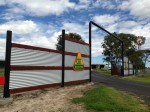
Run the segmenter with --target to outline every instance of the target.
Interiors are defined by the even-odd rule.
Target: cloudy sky
[[[150,48],[149,44],[150,42],[150,0],[0,0],[0,59],[4,59],[5,50],[6,32],[8,30],[13,30],[13,42],[24,44],[33,45],[48,48],[55,49],[55,45],[57,42],[57,38],[60,33],[61,35],[61,30],[64,29],[68,32],[75,32],[81,35],[86,42],[88,42],[88,24],[90,20],[94,21],[106,29],[111,32],[124,33],[129,33],[134,34],[138,36],[142,36],[146,37],[146,43],[141,47],[144,49]],[[105,32],[99,31],[93,26],[92,33],[93,31],[92,44],[92,51],[93,63],[102,63],[102,60],[99,58],[102,58],[101,53],[102,52],[101,43],[103,39],[103,33],[105,36]]]

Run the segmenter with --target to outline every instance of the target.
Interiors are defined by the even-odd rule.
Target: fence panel
[[[56,86],[61,86],[65,84],[68,85],[87,82],[89,81],[90,73],[89,69],[90,64],[89,53],[89,44],[69,39],[64,40],[63,42],[66,43],[65,46],[65,51],[61,51],[44,48],[32,46],[13,43],[11,43],[11,36],[8,36],[8,41],[6,46],[8,46],[10,50],[7,50],[7,54],[9,54],[7,66],[7,70],[9,71],[7,74],[5,73],[7,80],[4,87],[5,87],[4,96],[6,97],[10,97],[10,92],[11,94],[15,93],[22,92],[39,89],[51,87]],[[75,71],[73,67],[78,52],[82,53],[82,59],[84,63],[84,69],[81,71]],[[65,63],[62,62],[65,60]]]
[[[87,81],[85,82],[89,81],[89,68],[90,70],[89,65],[90,67],[89,60],[89,44],[82,42],[77,41],[70,39],[66,38],[65,41],[65,51],[70,52],[70,57],[68,52],[68,56],[65,56],[65,66],[68,67],[66,66],[71,66],[72,68],[72,70],[65,70],[65,82],[69,82],[76,81],[74,82],[79,83],[83,81]],[[84,63],[84,70],[80,71],[75,71],[73,68],[76,57],[78,52],[80,52],[82,56],[82,59]],[[71,56],[71,53],[75,53],[75,55],[73,56]]]
[[[56,53],[52,51],[44,51],[44,48],[43,51],[41,50],[36,49],[38,50],[36,50],[30,49],[33,48],[33,46],[30,48],[28,48],[28,49],[24,47],[25,48],[22,48],[12,47],[11,52],[11,65],[16,65],[31,66],[61,66],[62,62],[62,58],[60,53]]]
[[[37,47],[24,45],[12,43],[11,54],[11,65],[10,80],[10,84],[9,88],[11,93],[22,92],[22,91],[38,89],[52,86],[50,84],[62,85],[61,84],[61,79],[62,75],[61,72],[62,66],[61,68],[62,60],[62,55],[59,51],[48,49]]]
[[[81,54],[89,55],[89,45],[87,43],[75,41],[70,39],[66,38],[65,43],[65,51],[70,52],[76,53],[81,52]]]
[[[26,70],[24,71],[11,71],[10,74],[10,84],[9,88],[11,91],[11,93],[15,93],[17,91],[15,90],[22,92],[23,88],[25,90],[30,88],[35,87],[42,85],[55,84],[53,83],[61,84],[61,70],[56,70],[58,71],[54,70]],[[40,86],[39,89],[41,88]],[[37,87],[36,89],[38,89]]]

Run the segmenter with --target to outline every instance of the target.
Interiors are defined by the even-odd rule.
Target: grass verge
[[[3,76],[3,73],[0,72],[0,76]]]
[[[135,76],[131,76],[125,77],[123,78],[131,81],[141,82],[146,83],[150,83],[150,74],[146,74],[145,75]]]
[[[101,112],[101,111],[108,112],[150,112],[149,108],[144,104],[141,104],[139,100],[134,96],[132,96],[126,93],[122,92],[110,87],[108,87],[104,85],[101,85],[91,90],[89,90],[85,92],[83,97],[77,98],[72,99],[72,102],[75,103],[84,103],[87,110],[91,110]]]
[[[0,76],[3,76],[4,74],[4,68],[0,68]],[[3,91],[3,85],[0,85],[0,93],[4,92]]]

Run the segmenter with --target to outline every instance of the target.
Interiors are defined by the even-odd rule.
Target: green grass
[[[150,112],[149,108],[145,105],[140,103],[140,101],[134,96],[128,95],[128,94],[117,90],[113,88],[102,85],[101,85],[91,90],[89,90],[85,92],[83,97],[79,98],[76,98],[72,99],[72,102],[75,103],[84,103],[86,109],[88,110],[92,110],[96,112]]]
[[[0,68],[0,76],[3,76],[4,74],[4,68]],[[4,92],[3,91],[3,85],[0,85],[0,93]]]
[[[3,76],[5,74],[1,73],[0,72],[0,76]]]
[[[133,76],[125,77],[123,78],[131,81],[141,82],[146,83],[150,83],[150,74],[147,74],[143,75],[137,76],[139,75],[135,76]]]

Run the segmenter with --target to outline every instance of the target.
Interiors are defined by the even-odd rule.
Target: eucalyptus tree
[[[109,35],[108,35],[104,37],[104,40],[102,44],[103,49],[103,53],[105,57],[104,60],[108,62],[112,61],[115,62],[116,65],[121,59],[121,50],[122,50],[120,41],[117,40]],[[129,56],[129,55],[133,55],[132,53],[130,54],[127,53],[131,50],[137,51],[136,50],[136,48],[134,44],[133,44],[136,40],[137,37],[135,35],[129,34],[119,33],[121,34],[113,33],[115,35],[122,40],[123,40],[124,44],[124,56],[130,57]]]

